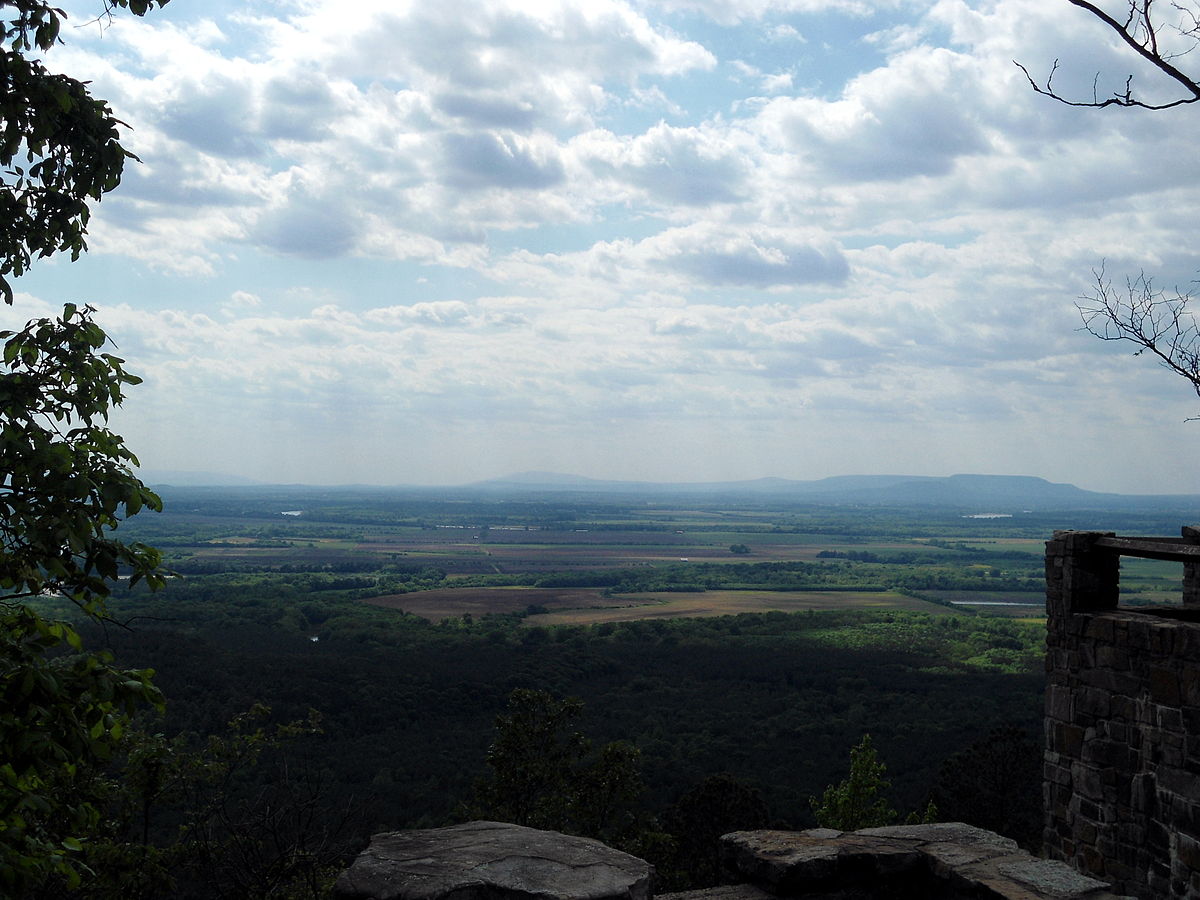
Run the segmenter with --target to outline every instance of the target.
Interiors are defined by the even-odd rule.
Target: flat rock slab
[[[721,838],[722,863],[730,873],[778,895],[894,897],[962,896],[992,900],[1120,900],[1103,882],[1081,875],[1062,862],[1037,859],[1019,849],[1013,841],[982,829],[960,823],[933,824],[866,829],[848,834],[821,828],[800,832],[768,831],[735,832]]]
[[[612,849],[598,841],[503,823],[478,821],[452,827],[378,834],[335,883],[334,900],[650,900],[653,868],[640,858]]]

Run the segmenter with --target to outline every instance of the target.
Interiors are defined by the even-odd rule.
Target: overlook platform
[[[1101,532],[1057,532],[1046,545],[1047,619],[1044,791],[1046,853],[1137,897],[1170,900],[1200,897],[1200,529],[1184,527],[1181,538],[1123,537]],[[1167,560],[1183,564],[1183,593],[1181,606],[1124,608],[1119,605],[1119,574],[1122,555]]]

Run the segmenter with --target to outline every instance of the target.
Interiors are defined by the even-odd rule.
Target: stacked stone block
[[[1112,883],[1118,891],[1144,898],[1200,897],[1200,623],[1187,620],[1200,603],[1200,582],[1194,561],[1185,563],[1185,609],[1177,614],[1121,610],[1117,606],[1119,552],[1103,545],[1110,534],[1059,531],[1047,545],[1047,641],[1046,746],[1044,770],[1045,845],[1048,855],[1068,861],[1078,870]]]

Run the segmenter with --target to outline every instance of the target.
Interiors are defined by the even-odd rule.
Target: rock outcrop
[[[734,879],[751,883],[776,895],[835,898],[889,898],[970,898],[974,900],[1118,900],[1105,883],[1080,874],[1061,862],[1038,859],[1020,850],[1012,840],[960,822],[866,829],[848,834],[823,828],[797,832],[763,830],[733,833],[722,837],[722,863]]]
[[[662,896],[662,900],[767,900],[775,896],[799,896],[819,900],[1122,900],[1102,882],[1078,873],[1062,862],[1038,859],[1020,850],[1013,841],[985,830],[958,823],[864,829],[850,834],[821,828],[798,832],[766,830],[731,833],[721,839],[722,864],[737,885]],[[379,834],[339,879],[334,890],[334,900],[650,900],[653,868],[642,860],[588,839],[494,822],[473,822],[447,828]]]
[[[650,900],[653,868],[641,859],[615,850],[595,840],[497,822],[476,821],[452,827],[378,834],[335,883],[334,900]]]

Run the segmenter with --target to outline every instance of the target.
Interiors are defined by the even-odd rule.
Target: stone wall
[[[1046,815],[1045,848],[1048,855],[1071,863],[1078,870],[1112,883],[1116,890],[1144,898],[1200,897],[1200,576],[1200,550],[1194,529],[1187,528],[1182,540],[1127,538],[1097,532],[1059,532],[1046,544],[1047,628],[1044,793]],[[1174,560],[1185,563],[1185,594],[1183,607],[1138,611],[1118,608],[1118,567],[1121,554]]]

